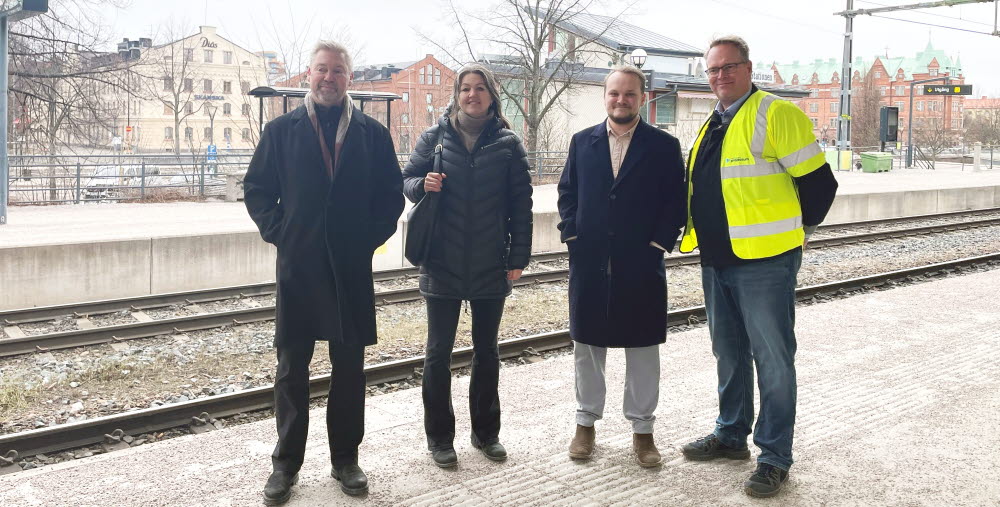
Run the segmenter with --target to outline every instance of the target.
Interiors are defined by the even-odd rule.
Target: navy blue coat
[[[652,241],[671,251],[686,220],[686,188],[684,184],[684,166],[677,138],[640,120],[637,126],[617,178],[613,176],[606,122],[576,133],[572,139],[566,164],[558,185],[561,240],[577,237],[567,242],[570,256],[569,300],[571,338],[577,342],[600,347],[645,347],[665,342],[667,307],[666,281],[662,250],[650,245]]]

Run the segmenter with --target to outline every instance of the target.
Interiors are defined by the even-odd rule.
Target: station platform
[[[791,478],[773,505],[1000,505],[1000,368],[1000,309],[995,305],[1000,269],[854,296],[798,309],[798,411]],[[363,498],[346,497],[331,477],[323,409],[313,410],[306,460],[289,506],[332,505],[624,505],[679,506],[760,505],[742,492],[742,481],[753,471],[755,461],[689,462],[680,455],[681,445],[712,430],[717,409],[715,368],[706,327],[671,334],[661,350],[661,392],[654,433],[665,462],[661,469],[641,469],[631,451],[631,427],[621,414],[624,356],[620,349],[609,353],[606,419],[598,422],[596,457],[590,462],[571,461],[566,452],[574,427],[573,360],[568,353],[533,364],[502,368],[500,377],[503,426],[500,436],[511,457],[504,463],[491,463],[469,445],[468,377],[454,379],[459,466],[445,471],[433,466],[424,439],[419,388],[367,398],[366,433],[359,461],[370,477],[370,492]],[[261,489],[270,471],[270,452],[276,438],[273,419],[162,442],[0,477],[0,505],[261,505]]]
[[[0,310],[69,303],[85,300],[104,299],[259,283],[274,280],[276,249],[262,241],[242,202],[178,202],[159,204],[95,204],[44,206],[9,207],[8,225],[0,226],[0,278],[6,290],[0,290]],[[1000,207],[1000,168],[974,172],[967,166],[939,163],[937,170],[899,169],[883,173],[837,172],[840,190],[827,219],[828,224],[983,208]],[[559,239],[556,184],[534,187],[534,253],[565,250]],[[397,232],[374,256],[373,268],[377,270],[408,266],[403,254],[406,223],[404,213]]]

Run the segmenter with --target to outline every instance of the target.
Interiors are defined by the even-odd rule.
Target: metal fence
[[[10,172],[9,199],[11,205],[26,205],[137,200],[152,198],[192,198],[223,195],[225,191],[225,174],[245,172],[253,151],[221,153],[214,157],[203,155],[148,154],[140,155],[106,154],[63,156],[48,156],[34,155],[10,157]],[[567,155],[565,151],[532,152],[528,157],[534,183],[555,183],[560,175]],[[405,166],[410,157],[410,153],[399,153],[397,156],[401,166]]]

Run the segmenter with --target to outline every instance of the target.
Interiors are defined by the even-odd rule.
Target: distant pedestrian
[[[683,447],[683,455],[694,460],[750,458],[746,440],[754,420],[754,363],[756,367],[761,404],[759,419],[753,429],[754,443],[761,449],[756,470],[744,484],[746,494],[765,498],[779,493],[792,463],[792,440],[796,407],[795,340],[794,330],[795,290],[805,242],[828,213],[838,186],[813,133],[813,124],[797,106],[759,89],[751,83],[752,67],[746,42],[733,36],[713,40],[706,55],[708,83],[720,102],[699,133],[689,159],[688,195],[690,215],[680,248],[684,252],[700,249],[704,292],[713,352],[717,360],[719,411],[714,432]]]
[[[530,260],[532,227],[532,188],[525,149],[501,111],[499,87],[492,73],[483,65],[471,64],[459,70],[449,108],[436,124],[423,133],[403,171],[405,196],[418,203],[428,192],[440,192],[440,202],[427,260],[420,267],[419,289],[426,299],[428,333],[422,385],[425,429],[433,461],[439,467],[456,466],[458,457],[454,449],[455,418],[451,400],[451,358],[462,301],[471,302],[473,355],[469,398],[472,430],[471,441],[489,460],[502,461],[508,456],[499,439],[500,422],[498,333],[506,296]],[[434,167],[438,156],[440,168]]]
[[[313,51],[308,73],[309,90],[303,106],[270,121],[265,127],[245,178],[245,203],[264,240],[277,246],[277,308],[275,342],[278,362],[275,380],[275,408],[278,442],[272,455],[273,471],[264,489],[265,504],[276,505],[288,501],[304,459],[309,411],[309,366],[317,339],[329,341],[330,360],[333,366],[327,413],[327,423],[333,475],[347,494],[358,495],[368,490],[367,477],[358,465],[358,447],[364,436],[365,375],[363,370],[365,346],[377,343],[371,263],[374,250],[394,234],[403,205],[400,170],[388,129],[355,107],[346,93],[352,77],[351,57],[345,46],[321,40]]]
[[[634,66],[615,67],[605,80],[604,97],[607,119],[573,135],[565,167],[558,185],[561,239],[568,245],[570,267],[569,290],[570,334],[574,342],[577,411],[576,432],[568,451],[572,459],[590,459],[595,449],[595,421],[603,417],[605,398],[605,361],[608,348],[625,348],[626,374],[623,410],[633,429],[633,446],[639,465],[646,467],[660,466],[662,460],[653,438],[660,377],[659,346],[666,340],[667,294],[663,252],[672,250],[685,219],[682,157],[678,139],[644,121],[638,114],[645,101],[645,75]]]

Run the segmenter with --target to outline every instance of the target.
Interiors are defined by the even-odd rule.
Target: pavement
[[[8,224],[0,227],[0,247],[29,246],[179,236],[188,236],[257,231],[256,226],[250,219],[243,203],[208,202],[140,203],[132,203],[35,206],[15,206],[8,208]],[[1000,185],[1000,168],[973,173],[968,165],[938,163],[938,170],[902,169],[882,173],[836,172],[840,186],[838,194],[858,194]],[[533,211],[537,213],[557,211],[557,189],[555,184],[535,186]]]
[[[854,296],[798,309],[798,412],[791,479],[777,498],[765,501],[747,498],[741,486],[755,462],[688,462],[680,456],[681,445],[712,430],[717,408],[715,369],[706,327],[670,335],[660,350],[663,374],[654,436],[666,460],[661,469],[641,469],[631,452],[631,427],[621,415],[624,356],[619,349],[609,353],[606,419],[598,422],[596,458],[589,462],[571,461],[566,454],[574,423],[572,356],[562,355],[529,365],[504,367],[501,372],[502,440],[511,455],[505,463],[491,463],[469,445],[468,377],[456,377],[452,386],[457,419],[459,467],[444,471],[432,465],[423,434],[421,392],[413,389],[367,398],[366,438],[360,450],[361,464],[370,476],[371,492],[363,498],[346,497],[331,478],[323,409],[313,410],[306,460],[289,506],[333,505],[645,505],[660,506],[819,505],[1000,506],[1000,310],[996,303],[1000,269]],[[261,504],[261,489],[270,470],[269,454],[276,439],[273,419],[194,435],[0,477],[0,506],[181,505],[245,506]]]

